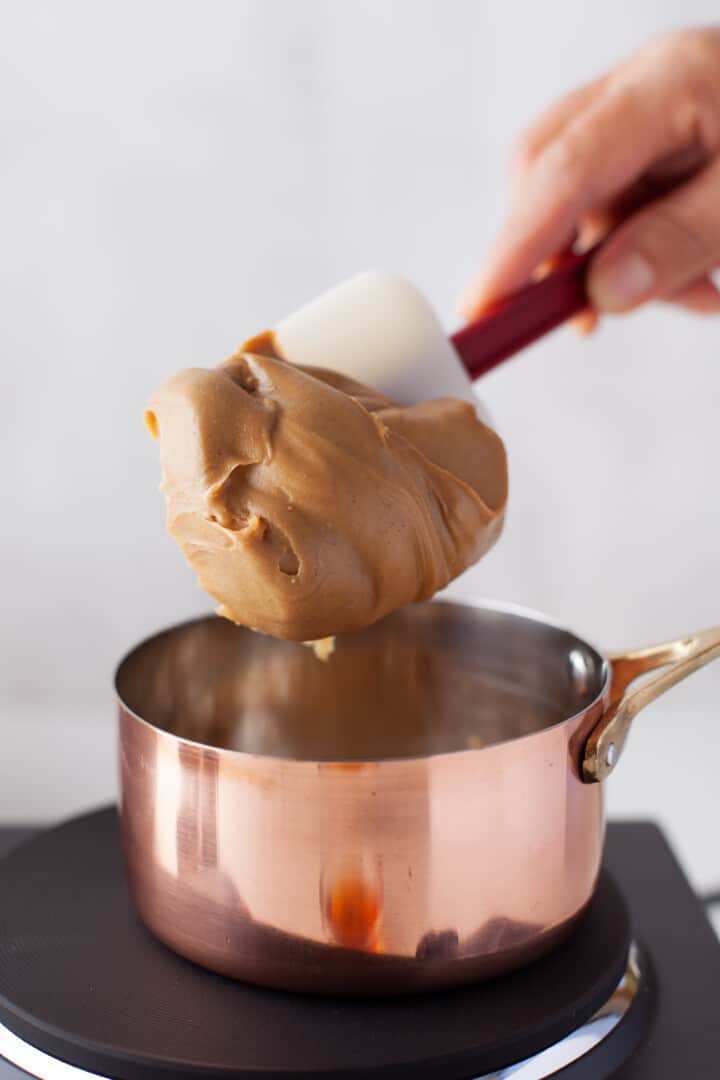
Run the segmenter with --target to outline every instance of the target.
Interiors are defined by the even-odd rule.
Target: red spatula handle
[[[588,263],[597,249],[593,248],[583,254],[569,253],[561,256],[555,268],[543,279],[522,288],[501,299],[478,320],[464,327],[453,335],[451,340],[470,376],[475,380],[517,352],[589,306],[585,284]]]

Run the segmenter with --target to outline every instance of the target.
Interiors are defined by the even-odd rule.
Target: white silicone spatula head
[[[399,404],[408,404],[439,397],[463,398],[478,406],[471,382],[434,311],[416,288],[401,276],[386,271],[370,271],[357,276],[327,292],[275,326],[275,338],[285,358],[294,363],[327,367],[371,386]]]

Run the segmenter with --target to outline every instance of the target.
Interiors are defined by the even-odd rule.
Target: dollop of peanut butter
[[[479,419],[471,403],[449,398],[400,407],[373,390],[329,370],[292,365],[278,354],[268,333],[252,340],[216,369],[188,369],[171,377],[151,398],[145,418],[149,431],[159,439],[168,528],[205,590],[219,602],[219,613],[242,625],[283,638],[307,642],[366,627],[398,607],[431,597],[487,551],[501,533],[507,494],[506,454],[499,436]]]

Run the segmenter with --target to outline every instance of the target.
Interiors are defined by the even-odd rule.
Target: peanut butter
[[[201,586],[220,603],[219,613],[235,622],[288,640],[313,641],[367,626],[404,604],[429,598],[489,550],[501,532],[507,493],[506,455],[500,437],[479,419],[470,403],[448,398],[400,407],[369,388],[327,369],[294,366],[278,355],[270,334],[252,340],[215,370],[187,369],[169,379],[151,398],[146,415],[147,427],[159,439],[168,528],[197,575]]]

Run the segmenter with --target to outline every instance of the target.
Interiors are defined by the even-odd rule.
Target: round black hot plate
[[[109,808],[74,820],[31,841],[0,862],[0,1022],[22,1039],[53,1056],[87,1070],[123,1080],[157,1080],[157,1076],[262,1078],[375,1077],[438,1078],[478,1076],[523,1059],[574,1031],[609,998],[625,970],[630,938],[629,918],[622,896],[609,875],[603,874],[594,901],[570,938],[550,955],[513,974],[462,989],[383,1000],[342,1000],[283,993],[240,984],[210,973],[174,955],[147,933],[132,910],[127,892],[115,811]]]

